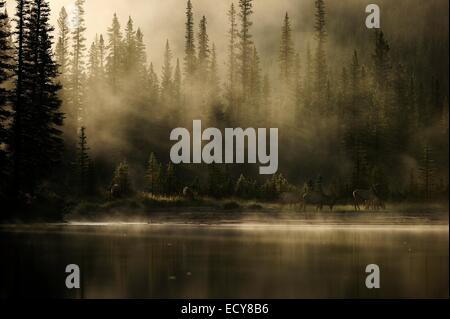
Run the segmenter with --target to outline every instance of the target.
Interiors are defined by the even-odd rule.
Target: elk
[[[321,211],[324,205],[325,206],[329,206],[330,210],[331,211],[332,211],[336,201],[335,198],[327,195],[322,192],[316,191],[308,191],[307,193],[303,194],[303,209],[305,212],[307,204],[315,205],[316,207],[316,211]]]
[[[365,205],[367,209],[370,209],[371,207],[376,208],[382,208],[385,206],[384,205],[377,194],[377,185],[373,185],[370,189],[358,189],[353,192],[354,203],[355,211],[359,211],[361,210],[360,205]]]

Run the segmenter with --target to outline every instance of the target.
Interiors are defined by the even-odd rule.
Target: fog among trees
[[[377,1],[381,8],[382,29],[370,30],[365,27],[365,6],[363,1],[350,0],[256,1],[248,0],[212,1],[137,1],[136,8],[116,1],[92,1],[76,0],[69,6],[62,6],[62,1],[32,0],[11,0],[6,11],[6,3],[0,0],[0,137],[1,185],[3,194],[36,194],[43,190],[61,195],[95,196],[118,184],[121,195],[141,191],[164,194],[180,194],[185,186],[214,197],[232,196],[273,200],[283,191],[318,187],[338,197],[349,197],[353,189],[380,185],[385,198],[395,200],[425,200],[448,197],[448,2],[443,0],[425,1]],[[177,127],[191,128],[193,119],[201,119],[204,127],[274,127],[279,129],[279,172],[273,176],[260,176],[255,165],[174,165],[169,163],[170,131]]]

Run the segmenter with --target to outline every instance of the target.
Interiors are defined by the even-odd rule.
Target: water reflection
[[[0,297],[16,296],[84,298],[391,298],[411,298],[448,297],[448,226],[368,227],[342,226],[294,226],[290,227],[253,225],[229,226],[143,225],[103,225],[20,226],[0,228],[0,282]],[[73,263],[79,265],[82,273],[82,290],[68,290],[65,286],[65,266]],[[368,290],[365,286],[365,266],[374,263],[381,267],[381,290]]]

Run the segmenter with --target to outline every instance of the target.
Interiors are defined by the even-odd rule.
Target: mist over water
[[[291,227],[255,225],[221,226],[216,227],[169,225],[103,225],[14,227],[0,230],[0,258],[9,262],[2,264],[0,296],[90,298],[448,298],[448,226],[396,226],[390,227],[362,226],[295,226]],[[71,263],[79,264],[82,275],[81,290],[69,291],[64,287],[65,266]],[[368,290],[365,286],[365,266],[375,263],[380,266],[381,274],[381,289]]]

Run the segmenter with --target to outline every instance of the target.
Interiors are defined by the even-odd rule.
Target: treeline
[[[160,194],[176,194],[187,185],[204,195],[275,199],[280,192],[295,189],[282,175],[296,185],[318,178],[326,191],[347,198],[353,189],[379,184],[390,198],[430,199],[448,195],[448,92],[439,81],[441,69],[435,78],[426,78],[407,57],[399,61],[394,50],[400,51],[381,30],[371,31],[372,53],[368,56],[349,48],[348,64],[337,68],[329,57],[334,53],[328,39],[332,36],[327,29],[327,10],[324,0],[315,0],[314,39],[297,39],[288,12],[282,18],[277,73],[264,68],[252,33],[254,0],[237,0],[228,10],[228,25],[223,27],[227,37],[227,52],[218,52],[208,33],[208,18],[204,15],[196,24],[192,2],[188,0],[185,8],[184,55],[175,59],[168,38],[162,51],[164,58],[161,70],[156,70],[148,56],[143,33],[130,17],[123,27],[115,13],[109,27],[88,43],[86,37],[84,0],[76,0],[74,13],[60,9],[54,41],[48,19],[49,14],[48,0],[17,0],[16,24],[13,30],[4,2],[0,0],[0,156],[2,193],[34,194],[44,182],[51,181],[53,189],[84,196],[93,195],[118,185],[122,194],[131,193],[133,189]],[[251,167],[215,165],[189,167],[159,164],[153,152],[168,164],[169,143],[168,132],[176,126],[190,127],[193,119],[200,119],[207,125],[218,127],[278,127],[280,131],[280,168],[282,173],[267,179],[257,176]],[[227,62],[224,77],[219,75],[219,60]],[[425,52],[419,59],[426,60],[433,55]],[[295,47],[299,42],[304,43],[302,51]],[[113,163],[121,162],[114,171]]]
[[[183,190],[187,188],[194,194],[202,196],[210,196],[217,198],[236,197],[246,199],[257,199],[265,201],[277,200],[280,194],[287,192],[295,192],[299,193],[303,191],[290,184],[282,174],[274,174],[262,183],[246,177],[242,174],[236,179],[233,178],[228,167],[220,165],[214,164],[208,166],[208,177],[203,183],[198,177],[188,182],[185,179],[180,173],[179,168],[170,162],[166,165],[158,161],[155,154],[151,153],[146,166],[145,173],[145,180],[143,188],[138,190],[134,189],[129,180],[129,167],[126,161],[120,162],[115,171],[111,186],[113,197],[125,197],[131,195],[137,191],[150,193],[154,195],[173,196],[183,194]],[[309,188],[310,183],[304,186]]]

